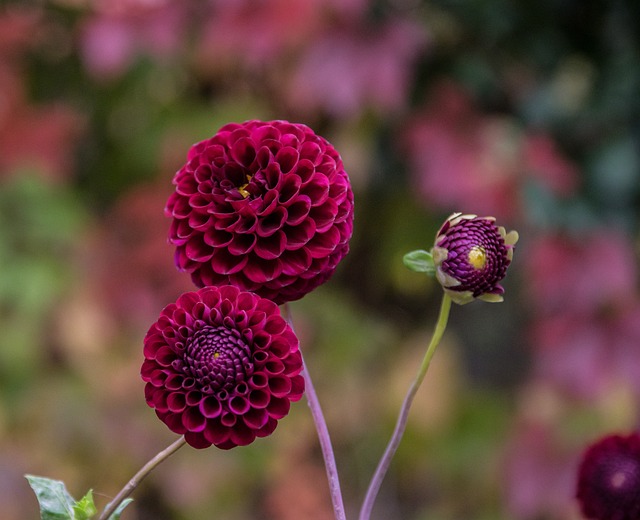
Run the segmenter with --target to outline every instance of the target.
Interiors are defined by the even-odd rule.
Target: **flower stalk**
[[[181,436],[169,446],[157,454],[142,467],[121,490],[116,496],[105,508],[97,520],[108,520],[118,507],[137,487],[146,476],[157,466],[180,448],[186,443],[184,436]]]
[[[316,428],[324,460],[334,513],[336,520],[346,520],[346,516],[343,501],[336,462],[330,437],[324,416],[309,373],[303,358],[303,370],[302,374],[305,380],[305,393],[307,400]]]
[[[406,427],[410,409],[416,394],[424,379],[435,351],[442,338],[447,325],[452,299],[445,293],[442,300],[439,314],[433,334],[420,367],[405,397],[391,438],[371,480],[360,511],[359,520],[369,520],[375,501],[382,483],[403,436]]]
[[[305,394],[312,416],[317,433],[325,465],[335,519],[338,520],[346,520],[346,516],[335,457],[328,429],[325,418],[303,355],[302,359],[303,367],[302,375],[305,382]],[[284,313],[290,326],[293,329],[292,317],[290,312],[289,305],[285,303],[284,308]]]

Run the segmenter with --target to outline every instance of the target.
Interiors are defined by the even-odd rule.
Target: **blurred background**
[[[191,287],[188,275],[175,271],[163,209],[175,174],[192,143],[210,137],[224,123],[249,119],[287,119],[308,124],[340,150],[356,194],[356,219],[352,250],[331,281],[292,306],[297,330],[333,436],[348,512],[353,518],[393,427],[398,408],[429,339],[442,292],[434,281],[403,268],[402,255],[412,249],[429,249],[438,226],[453,210],[492,216],[521,235],[501,306],[478,303],[453,308],[449,327],[413,409],[408,430],[373,512],[377,520],[577,520],[573,476],[581,449],[604,433],[638,428],[640,398],[640,299],[638,293],[640,170],[640,3],[631,1],[539,0],[45,0],[0,2],[0,514],[4,520],[38,518],[37,503],[22,474],[32,473],[64,480],[76,499],[92,488],[102,507],[144,462],[175,439],[143,401],[141,338],[164,306]],[[135,520],[331,520],[332,514],[321,456],[308,408],[300,401],[271,437],[228,452],[183,448],[142,484],[124,518]]]

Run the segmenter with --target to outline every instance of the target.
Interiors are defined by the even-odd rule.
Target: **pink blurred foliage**
[[[280,520],[329,520],[333,518],[326,482],[326,475],[322,467],[312,460],[311,454],[297,453],[291,454],[287,452],[276,477],[272,479],[265,500],[265,508],[271,518],[276,518]]]
[[[580,172],[575,165],[563,157],[554,140],[548,134],[533,131],[523,137],[523,161],[529,175],[535,178],[550,191],[560,196],[569,196],[575,193],[580,183]]]
[[[371,6],[373,0],[325,0],[321,3],[324,5],[326,12],[330,19],[337,19],[345,21],[360,19],[366,15],[367,11]]]
[[[299,0],[292,2],[285,0],[264,0],[257,2],[250,0],[212,0],[207,10],[202,13],[202,34],[196,45],[196,58],[202,70],[216,71],[229,67],[239,67],[260,72],[270,66],[278,70],[288,62],[297,60],[301,53],[330,27],[362,18],[370,6],[370,0]]]
[[[413,65],[420,54],[426,50],[429,40],[428,34],[423,26],[406,19],[395,19],[380,27],[359,25],[331,28],[315,40],[303,54],[289,81],[286,98],[288,104],[296,110],[305,113],[323,111],[333,117],[344,119],[360,114],[363,110],[369,108],[384,114],[401,110],[407,102],[409,88],[412,82]]]
[[[101,231],[95,238],[90,262],[95,269],[97,287],[104,298],[108,307],[120,323],[143,328],[156,318],[159,311],[183,292],[194,289],[187,274],[178,272],[173,261],[173,251],[166,240],[169,224],[162,211],[171,190],[170,185],[145,184],[131,190],[122,196],[104,220]]]
[[[620,384],[625,384],[640,398],[640,300],[637,293],[637,265],[632,245],[625,235],[611,231],[591,230],[585,236],[573,237],[554,235],[541,236],[527,245],[529,252],[523,258],[529,300],[534,311],[530,337],[533,348],[535,374],[572,396],[585,399],[594,399]]]
[[[32,463],[30,459],[32,452],[27,451],[19,443],[11,442],[5,436],[0,452],[0,495],[0,500],[3,505],[3,511],[2,516],[3,520],[24,520],[26,510],[29,514],[29,518],[37,518],[37,504],[32,501],[31,490],[24,483],[24,474],[28,472]]]
[[[523,256],[522,261],[531,303],[540,315],[556,315],[560,313],[583,312],[606,307],[620,307],[632,302],[636,297],[638,280],[637,265],[634,249],[628,236],[610,229],[589,230],[580,236],[569,236],[565,234],[545,234],[531,240],[527,245],[527,254]]]
[[[521,188],[527,179],[533,179],[558,196],[568,196],[574,193],[579,184],[579,173],[576,167],[561,154],[551,137],[540,131],[530,133],[510,117],[484,114],[475,106],[472,96],[461,86],[450,80],[440,80],[434,88],[427,108],[409,124],[404,143],[416,188],[416,195],[427,204],[447,211],[462,208],[467,212],[498,215],[508,219],[522,216]]]
[[[67,179],[72,173],[74,140],[82,132],[83,124],[81,117],[64,105],[52,105],[44,107],[19,107],[5,120],[0,122],[0,172],[14,170],[20,168],[32,168],[49,180],[59,182]]]
[[[620,309],[610,314],[594,312],[581,314],[560,314],[543,318],[534,322],[531,337],[534,348],[534,361],[536,376],[559,390],[565,395],[576,399],[597,400],[622,385],[630,389],[636,396],[640,398],[640,303],[633,307]]]
[[[72,173],[74,142],[84,129],[83,119],[78,113],[62,103],[35,105],[28,99],[23,61],[25,54],[36,46],[43,22],[40,11],[34,8],[20,7],[12,7],[0,12],[0,176],[4,176],[18,169],[25,168],[33,168],[50,181],[63,181]]]
[[[3,55],[3,58],[13,55],[20,55],[24,49],[28,48],[37,43],[33,37],[38,32],[34,32],[41,21],[42,12],[34,7],[17,6],[5,7],[0,13],[0,51]]]
[[[108,2],[96,0],[92,4],[93,10],[79,26],[79,38],[80,52],[88,72],[97,80],[114,80],[124,74],[140,55],[150,55],[157,59],[174,56],[180,52],[186,40],[188,15],[191,2],[179,2],[168,0],[120,0],[116,2]]]
[[[521,520],[532,520],[546,518],[557,520],[566,520],[575,519],[575,505],[572,499],[574,494],[575,476],[579,455],[578,450],[560,439],[555,425],[532,419],[524,419],[521,423],[517,424],[505,449],[504,481],[505,499],[505,506],[509,512],[509,518]]]
[[[212,3],[205,19],[202,36],[197,45],[197,59],[203,69],[217,69],[222,66],[239,65],[243,67],[260,68],[272,63],[285,53],[305,44],[322,28],[324,4],[321,0],[300,0],[293,2],[286,0],[265,0],[257,3],[252,0],[220,0]]]
[[[638,295],[638,264],[632,241],[623,232],[612,229],[588,228],[574,233],[548,232],[532,237],[522,245],[519,256],[523,271],[524,295],[530,310],[529,328],[523,331],[531,347],[531,371],[529,385],[544,397],[522,403],[505,455],[506,470],[503,486],[507,506],[512,517],[519,520],[545,518],[572,520],[580,518],[574,498],[577,464],[582,446],[575,438],[563,438],[561,421],[569,421],[583,403],[590,409],[598,403],[609,412],[608,420],[615,416],[611,408],[612,401],[625,408],[621,416],[632,414],[640,399],[640,299]]]

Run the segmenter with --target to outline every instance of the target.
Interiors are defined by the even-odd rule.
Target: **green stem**
[[[444,293],[436,326],[422,362],[417,374],[406,395],[399,414],[394,431],[391,438],[372,478],[360,511],[359,520],[369,520],[376,497],[396,451],[399,445],[405,430],[411,405],[420,386],[424,379],[437,346],[442,338],[447,325],[451,304],[451,298]]]
[[[156,455],[141,468],[107,506],[97,520],[107,520],[124,500],[131,494],[145,477],[158,465],[175,452],[187,442],[183,436]]]

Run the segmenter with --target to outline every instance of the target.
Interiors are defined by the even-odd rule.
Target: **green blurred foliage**
[[[73,284],[76,267],[74,253],[87,227],[88,213],[82,203],[74,193],[66,188],[47,186],[32,172],[21,172],[4,184],[0,196],[0,269],[2,276],[0,287],[0,327],[4,330],[0,342],[0,382],[3,398],[9,406],[15,390],[31,381],[43,367],[49,345],[46,331],[51,325],[51,311]]]

